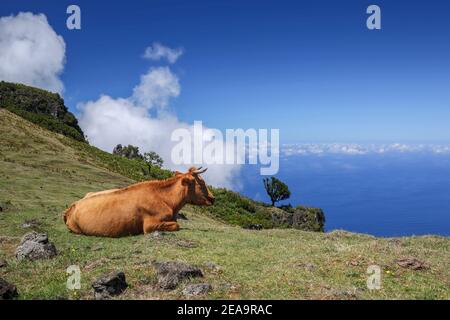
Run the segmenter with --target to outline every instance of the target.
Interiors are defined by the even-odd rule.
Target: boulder
[[[104,274],[98,278],[92,283],[92,287],[94,290],[95,298],[99,300],[108,299],[112,297],[112,296],[116,296],[122,293],[128,286],[126,282],[125,273],[118,271]]]
[[[161,289],[166,290],[171,290],[175,289],[178,285],[181,280],[188,278],[199,277],[203,277],[203,273],[201,269],[197,267],[181,262],[172,261],[166,262],[155,262],[154,265],[157,271],[158,285]]]
[[[32,261],[40,259],[49,259],[54,257],[58,254],[54,245],[54,244],[48,241],[48,237],[46,233],[38,233],[33,231],[24,235],[19,246],[16,249],[15,253],[16,257],[19,261],[25,259],[31,260]]]
[[[16,298],[18,295],[17,289],[16,286],[13,285],[8,282],[2,278],[0,278],[0,300],[8,300]]]
[[[189,296],[197,296],[207,294],[211,289],[211,285],[207,283],[200,283],[198,284],[188,284],[184,289],[182,292],[184,295]]]

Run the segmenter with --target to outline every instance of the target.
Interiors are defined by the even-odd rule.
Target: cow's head
[[[209,190],[204,180],[200,175],[205,172],[207,168],[200,170],[202,168],[191,167],[187,173],[176,172],[176,175],[180,175],[182,179],[182,184],[188,187],[187,196],[187,202],[191,204],[198,205],[210,205],[214,204],[215,199],[213,195]]]

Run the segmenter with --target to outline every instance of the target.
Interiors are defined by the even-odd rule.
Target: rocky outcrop
[[[40,259],[49,259],[55,257],[57,253],[56,249],[53,243],[49,242],[47,234],[43,233],[38,233],[33,231],[24,235],[19,246],[17,248],[15,252],[16,257],[19,261],[22,260],[27,259],[32,261]]]
[[[76,118],[68,109],[64,104],[64,101],[59,94],[21,84],[18,84],[0,81],[0,107],[8,110],[28,120],[45,128],[65,135],[80,141],[85,141],[84,134],[79,126]]]
[[[255,201],[236,192],[221,188],[210,188],[216,199],[214,205],[206,207],[196,207],[195,211],[200,212],[204,212],[215,217],[227,223],[240,226],[244,228],[255,230],[277,228],[295,228],[307,231],[324,231],[325,218],[322,210],[317,208],[301,207],[303,206],[293,207],[289,206],[275,207],[271,206],[262,202]]]
[[[290,207],[282,209],[274,207],[270,208],[270,212],[272,220],[276,225],[281,226],[290,227],[306,231],[324,232],[325,218],[324,214],[322,210],[318,208],[310,208],[299,206],[294,208]]]

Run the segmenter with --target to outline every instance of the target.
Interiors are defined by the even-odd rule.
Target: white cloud
[[[89,101],[79,105],[81,114],[79,123],[90,143],[110,153],[118,143],[125,145],[130,144],[138,146],[141,152],[154,151],[161,155],[165,161],[165,166],[173,170],[185,171],[189,166],[178,166],[171,162],[171,151],[175,144],[171,139],[171,134],[175,129],[184,128],[189,130],[193,136],[193,125],[179,121],[175,115],[165,109],[171,98],[179,95],[180,89],[177,77],[167,67],[151,68],[147,73],[142,76],[140,84],[134,88],[132,96],[127,98],[115,98],[105,95],[94,101]],[[236,178],[239,172],[240,166],[236,165],[217,165],[208,165],[209,170],[205,174],[206,181],[212,185],[238,189]],[[156,110],[156,116],[151,117],[148,111],[152,109]]]
[[[406,144],[400,143],[380,144],[334,143],[311,143],[309,144],[287,144],[282,146],[282,153],[284,156],[299,155],[319,155],[330,154],[353,155],[377,154],[394,153],[404,153],[419,152],[437,154],[450,154],[450,145],[442,144]]]
[[[65,43],[62,37],[56,34],[52,27],[49,25],[45,15],[26,12],[14,16],[0,17],[0,79],[6,81],[17,82],[42,88],[55,92],[62,93],[64,87],[62,81],[59,77],[64,68],[65,56]]]
[[[147,47],[144,53],[143,57],[147,59],[153,60],[157,60],[166,59],[170,63],[175,63],[180,56],[185,52],[182,48],[172,49],[161,44],[157,42],[156,42],[151,45],[151,46]]]
[[[133,89],[133,94],[132,98],[138,105],[149,108],[150,107],[157,107],[162,108],[166,107],[170,98],[177,97],[180,93],[180,87],[178,79],[170,70],[168,67],[159,67],[157,68],[151,68],[147,74],[141,75],[140,84]]]

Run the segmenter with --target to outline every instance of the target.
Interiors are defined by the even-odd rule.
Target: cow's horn
[[[207,171],[208,168],[204,168],[203,170],[199,170],[203,167],[198,168],[195,172],[197,174],[201,174]]]

